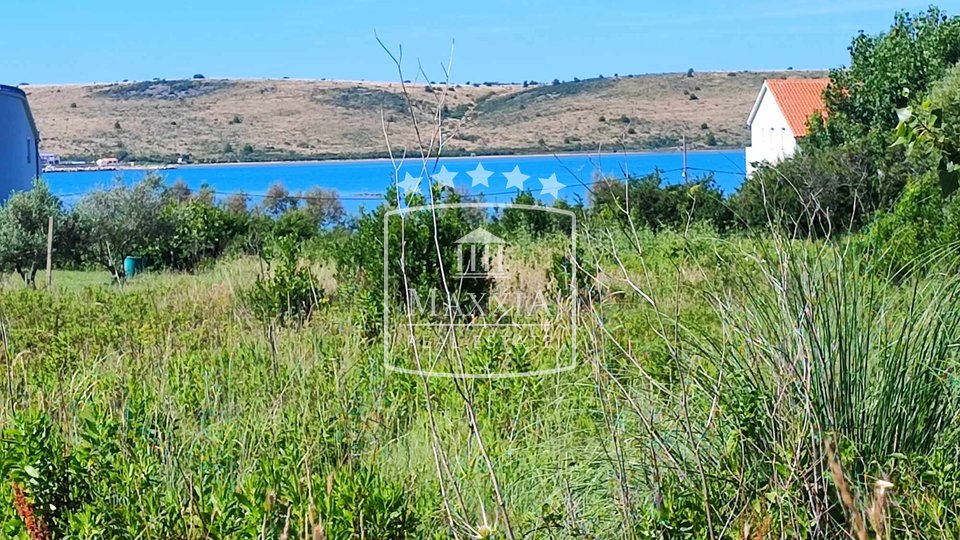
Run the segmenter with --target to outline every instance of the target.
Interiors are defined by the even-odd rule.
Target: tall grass
[[[713,238],[691,229],[650,239],[643,231],[626,231],[611,245],[608,231],[585,241],[614,247],[583,265],[604,268],[595,275],[614,294],[591,306],[595,320],[604,321],[604,337],[590,353],[595,370],[594,383],[603,394],[607,453],[629,511],[623,521],[626,538],[695,531],[697,537],[837,538],[860,533],[886,537],[951,538],[960,534],[954,501],[959,475],[948,463],[960,457],[960,391],[957,350],[960,321],[960,279],[951,272],[932,273],[903,282],[876,273],[875,258],[856,238],[814,242],[791,239],[770,232],[757,237]],[[646,339],[636,332],[621,332],[625,325],[645,327]],[[663,246],[674,244],[677,257],[662,257]],[[953,267],[955,256],[944,256],[943,267]]]
[[[960,325],[960,279],[953,275],[939,275],[898,286],[867,271],[864,253],[845,253],[833,248],[810,249],[805,246],[781,245],[778,250],[758,253],[754,271],[738,272],[732,294],[717,301],[724,320],[722,335],[705,350],[718,369],[732,376],[741,389],[757,394],[769,424],[760,435],[765,442],[781,440],[780,434],[799,422],[816,435],[832,433],[853,443],[864,459],[881,459],[895,453],[926,453],[938,448],[957,446],[960,395],[956,393],[957,335]]]
[[[26,538],[26,526],[12,500],[17,485],[30,509],[58,535],[79,538],[300,538],[323,534],[330,538],[397,538],[504,537],[505,518],[489,479],[489,466],[497,471],[505,510],[519,538],[844,538],[861,530],[880,538],[951,538],[960,535],[955,501],[960,495],[956,337],[960,316],[958,277],[936,273],[901,284],[871,273],[871,255],[834,243],[727,237],[692,228],[685,232],[586,234],[582,266],[591,276],[580,319],[577,370],[547,377],[500,381],[429,381],[384,372],[378,336],[368,337],[348,293],[331,289],[328,304],[301,324],[266,327],[243,299],[258,270],[250,261],[223,261],[202,276],[157,275],[123,288],[88,283],[51,293],[10,288],[0,291],[0,320],[3,324],[0,477],[0,527],[5,537]],[[508,350],[524,363],[563,352],[559,344],[527,343],[515,335]],[[467,420],[464,394],[471,401],[476,427]],[[438,480],[435,457],[438,446],[444,455]],[[478,450],[476,431],[483,435],[486,457]]]

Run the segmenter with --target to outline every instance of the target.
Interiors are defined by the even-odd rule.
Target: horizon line
[[[550,86],[554,79],[541,81],[529,79],[524,81],[433,81],[435,82],[412,80],[406,82],[398,80],[311,78],[307,77],[289,77],[205,76],[201,78],[187,76],[175,78],[160,77],[148,79],[125,79],[109,81],[95,81],[40,83],[22,82],[8,85],[19,88],[30,87],[80,86],[128,84],[151,82],[195,80],[257,82],[320,82],[354,84],[368,83],[373,84],[405,84],[414,86],[469,85],[522,86],[524,82],[533,83],[538,86]],[[791,69],[779,68],[772,69],[708,70],[694,71],[694,75],[698,74],[717,74],[740,73],[748,74],[771,73],[829,72],[840,68],[795,68]],[[603,75],[602,79],[616,79],[680,75],[686,77],[686,71],[667,71],[630,74],[619,74]],[[600,80],[602,77],[595,76],[560,81],[566,83]]]

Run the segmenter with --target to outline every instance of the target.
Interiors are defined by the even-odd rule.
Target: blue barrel
[[[127,279],[131,278],[142,272],[144,268],[144,260],[142,257],[132,256],[127,256],[124,261],[124,272]]]

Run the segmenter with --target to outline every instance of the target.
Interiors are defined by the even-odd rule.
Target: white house
[[[119,164],[118,158],[112,157],[105,158],[101,158],[96,160],[97,167],[102,169],[107,168],[116,168]]]
[[[764,82],[747,122],[751,135],[751,146],[746,148],[746,171],[748,176],[754,172],[759,164],[765,162],[773,164],[786,157],[792,156],[796,149],[798,139],[808,135],[807,122],[813,114],[824,110],[823,93],[829,83],[829,79],[771,79]]]
[[[40,155],[40,159],[41,165],[45,167],[59,165],[61,161],[59,155],[52,153],[43,153],[43,151]]]

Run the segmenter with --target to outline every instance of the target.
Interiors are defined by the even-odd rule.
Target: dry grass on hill
[[[132,159],[171,160],[184,153],[200,161],[325,158],[382,155],[386,149],[381,112],[394,149],[413,151],[417,142],[399,83],[386,83],[284,80],[188,80],[129,83],[25,87],[42,135],[44,150],[67,156],[92,158],[126,152]],[[743,146],[749,138],[744,122],[764,78],[822,76],[814,72],[726,73],[669,74],[606,78],[539,86],[452,86],[445,99],[445,127],[447,153],[520,152],[555,150],[594,150],[599,146],[639,149],[674,146],[682,134],[695,146]],[[427,124],[443,93],[439,86],[408,85],[409,93]]]

